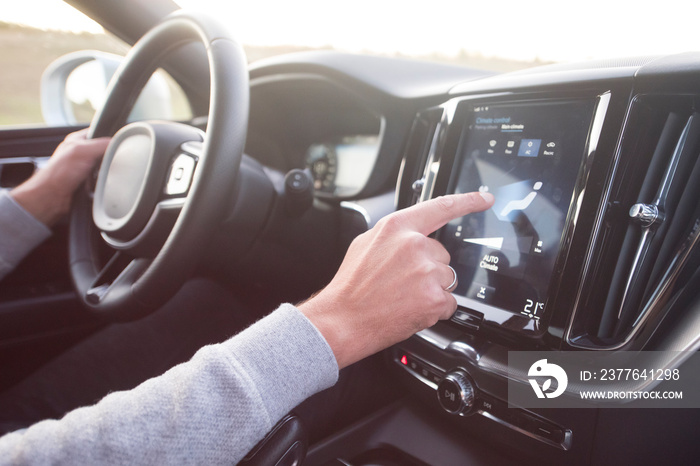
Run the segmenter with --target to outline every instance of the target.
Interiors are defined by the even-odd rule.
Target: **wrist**
[[[319,331],[330,347],[335,357],[339,370],[363,358],[357,355],[356,347],[358,343],[357,339],[352,337],[354,332],[352,330],[349,322],[344,322],[339,316],[343,314],[339,311],[342,305],[334,302],[326,297],[323,291],[317,295],[296,306]]]
[[[17,203],[40,222],[49,227],[56,223],[62,217],[67,214],[70,208],[71,196],[63,193],[60,187],[54,187],[50,181],[45,179],[42,173],[38,172],[31,178],[19,186],[13,189],[10,194]]]

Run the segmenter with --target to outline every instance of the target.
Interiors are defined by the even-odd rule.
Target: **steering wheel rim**
[[[118,260],[112,260],[102,267],[94,248],[97,228],[90,212],[92,201],[87,190],[77,193],[71,214],[69,249],[71,274],[76,291],[87,308],[112,320],[127,320],[142,316],[158,308],[174,295],[192,273],[208,236],[222,219],[227,206],[232,202],[246,138],[249,103],[249,92],[247,62],[242,47],[232,38],[227,29],[211,18],[196,13],[180,11],[168,17],[136,43],[111,81],[104,106],[96,113],[91,123],[88,137],[111,136],[124,125],[135,100],[163,57],[178,47],[191,42],[199,42],[205,46],[209,64],[210,80],[210,98],[207,131],[188,191],[183,198],[182,208],[167,238],[154,257],[142,256],[127,247]],[[110,158],[106,156],[100,167],[100,178],[110,169]],[[114,150],[115,136],[107,151]]]

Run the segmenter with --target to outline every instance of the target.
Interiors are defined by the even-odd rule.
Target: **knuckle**
[[[393,232],[397,231],[401,228],[402,222],[402,215],[399,213],[395,213],[395,214],[384,217],[377,223],[376,227],[379,227],[380,231]]]
[[[437,208],[446,213],[450,213],[454,206],[454,199],[445,196],[441,196],[435,199],[435,204]]]
[[[403,239],[405,247],[409,248],[412,254],[416,254],[423,253],[426,249],[427,238],[417,233],[410,234],[404,235]]]
[[[418,267],[418,271],[420,275],[423,279],[430,279],[436,276],[437,267],[435,263],[431,261],[422,261]],[[428,290],[429,293],[432,290]]]
[[[433,238],[427,238],[428,241],[436,259],[440,262],[449,264],[451,258],[450,254],[444,246],[437,240]]]

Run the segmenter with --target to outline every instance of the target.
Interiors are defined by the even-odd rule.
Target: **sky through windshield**
[[[292,45],[312,47],[330,47],[344,51],[417,56],[435,54],[450,56],[465,53],[519,60],[570,61],[583,59],[671,53],[700,49],[694,23],[693,3],[686,0],[668,0],[651,4],[635,1],[588,0],[578,3],[555,0],[501,0],[497,1],[447,0],[420,1],[406,0],[354,0],[350,2],[330,2],[326,0],[266,1],[205,0],[176,0],[183,7],[207,10],[230,23],[242,43],[253,45]],[[88,22],[78,22],[60,13],[67,6],[56,0],[29,0],[5,5],[0,20],[28,24],[36,27],[94,31],[100,29]]]

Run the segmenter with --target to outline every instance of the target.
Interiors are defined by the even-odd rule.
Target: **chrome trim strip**
[[[440,163],[440,156],[438,152],[439,138],[445,124],[444,113],[441,119],[437,124],[434,132],[432,136],[432,140],[430,146],[422,179],[424,180],[423,187],[418,202],[422,202],[432,198],[436,178],[439,171]]]
[[[342,201],[339,206],[346,209],[359,213],[364,219],[368,230],[371,227],[372,221],[370,216],[367,210],[363,207],[353,202],[347,201]]]
[[[43,168],[47,164],[51,157],[45,156],[47,157],[18,157],[0,158],[0,166],[5,165],[17,164],[22,163],[30,163],[34,165],[38,169]]]
[[[670,351],[689,352],[693,353],[700,350],[700,334],[697,330],[700,326],[700,311],[698,307],[700,304],[700,300],[696,300],[689,308],[689,310],[683,317],[676,328],[671,332],[670,337],[663,342],[657,350],[664,351]]]
[[[563,429],[564,435],[564,439],[562,443],[556,443],[546,438],[537,435],[505,421],[486,411],[478,410],[477,413],[502,425],[529,437],[547,444],[554,447],[567,451],[571,448],[573,435],[571,430],[567,429]]]
[[[415,335],[423,340],[439,349],[444,351],[453,342],[449,338],[445,337],[436,331],[430,328],[418,332]]]
[[[596,151],[597,153],[598,146],[611,99],[610,91],[598,95],[594,112],[590,127],[586,150],[580,167],[579,177],[575,186],[560,245],[559,257],[557,259],[554,270],[558,268],[563,269],[568,259],[568,254],[561,258],[562,251],[567,251],[572,241],[579,218],[582,204]],[[550,290],[560,290],[561,285],[561,273],[557,278],[554,273],[550,282]],[[579,285],[571,319],[575,314],[582,290]],[[590,258],[587,253],[587,262],[584,266],[580,277],[587,277],[587,270],[590,265]],[[599,208],[594,230],[602,225],[603,219]],[[547,301],[552,296],[551,291]],[[550,306],[549,301],[545,306]],[[592,248],[588,251],[592,254]]]
[[[448,345],[447,350],[452,352],[457,353],[467,358],[473,364],[478,366],[481,356],[477,350],[472,346],[462,341],[453,341]]]
[[[612,161],[612,167],[604,188],[602,197],[599,203],[596,216],[589,243],[587,248],[580,275],[580,277],[584,277],[589,276],[593,262],[594,253],[600,240],[601,232],[611,194],[613,183],[616,178],[622,149],[622,138],[618,138],[615,149]],[[576,343],[572,334],[574,323],[582,306],[583,298],[583,286],[579,285],[574,301],[573,308],[564,336],[564,341],[571,346],[577,348],[597,350],[605,350],[609,348],[594,347]],[[628,107],[623,121],[620,134],[625,134],[628,130],[633,104]]]
[[[45,163],[51,158],[47,156],[48,157],[16,157],[0,158],[0,165],[8,164],[23,163],[30,163],[37,164],[41,162]]]

